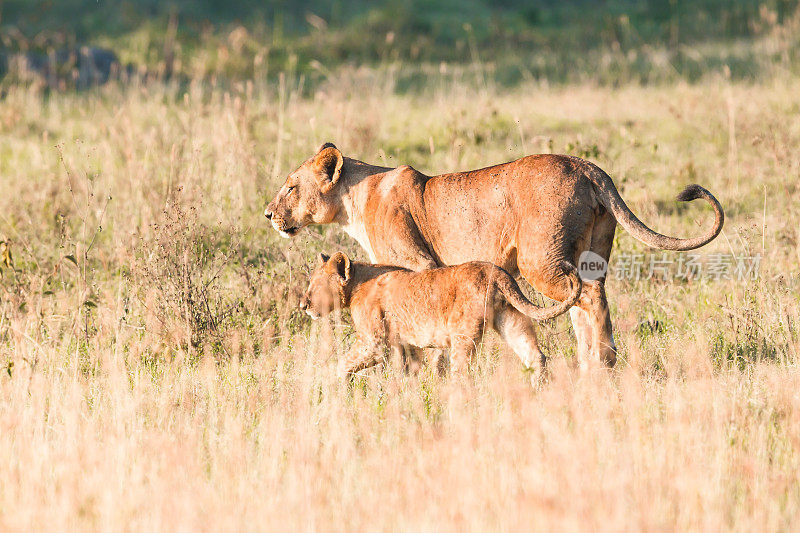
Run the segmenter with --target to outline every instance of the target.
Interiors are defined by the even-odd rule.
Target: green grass
[[[610,1],[601,5],[585,0],[554,3],[510,0],[498,4],[475,0],[465,2],[417,0],[411,2],[346,0],[292,4],[246,0],[196,2],[136,0],[96,3],[72,0],[55,3],[8,0],[0,8],[0,34],[7,50],[48,50],[72,44],[90,44],[112,48],[124,62],[187,80],[201,77],[219,84],[264,77],[275,81],[282,72],[302,75],[310,87],[316,87],[342,64],[391,64],[402,71],[400,88],[426,87],[427,66],[437,71],[442,61],[458,72],[475,63],[489,64],[482,77],[506,87],[532,80],[546,80],[550,83],[592,82],[605,85],[692,82],[727,69],[734,79],[752,80],[786,71],[799,72],[797,0],[672,2]]]

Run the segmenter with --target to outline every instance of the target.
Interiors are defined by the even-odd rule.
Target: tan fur
[[[545,357],[539,349],[530,319],[543,321],[564,313],[579,298],[582,285],[576,269],[568,264],[561,265],[571,286],[570,296],[562,303],[548,308],[537,307],[525,297],[512,277],[498,266],[484,262],[469,262],[457,266],[436,268],[415,272],[401,267],[353,262],[344,253],[338,252],[331,258],[321,254],[319,266],[313,274],[301,306],[312,318],[318,318],[338,309],[350,308],[358,338],[347,356],[340,361],[340,373],[350,375],[381,361],[386,348],[399,355],[411,347],[450,348],[451,367],[454,372],[462,372],[473,356],[487,326],[496,330],[518,355],[525,365],[541,375],[545,367]]]
[[[515,276],[520,275],[546,296],[562,302],[570,295],[569,282],[561,267],[563,260],[577,265],[580,253],[589,250],[609,260],[617,221],[636,238],[656,248],[686,251],[708,243],[720,233],[724,218],[722,208],[712,194],[697,185],[687,187],[677,199],[686,201],[701,197],[712,205],[717,220],[702,238],[680,239],[658,234],[639,221],[622,200],[610,177],[593,163],[574,157],[559,155],[536,155],[481,170],[428,177],[405,165],[394,169],[370,165],[345,157],[328,142],[317,153],[292,173],[264,212],[276,230],[289,237],[308,224],[338,223],[366,250],[372,262],[392,264],[417,270],[478,260],[494,263]],[[613,366],[616,353],[603,278],[594,281],[584,280],[581,297],[570,313],[578,342],[578,354],[582,368],[597,360]]]

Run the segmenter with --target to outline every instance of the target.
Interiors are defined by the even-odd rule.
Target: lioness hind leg
[[[593,332],[589,319],[589,314],[577,305],[572,307],[569,311],[574,333],[575,333],[577,344],[576,358],[581,369],[584,370],[588,368],[591,356]]]
[[[581,294],[577,303],[569,310],[577,340],[577,353],[580,366],[582,370],[597,362],[601,362],[610,367],[614,365],[616,360],[616,350],[613,339],[611,321],[604,288],[604,279],[593,281],[583,280]],[[532,268],[533,260],[521,257],[518,261],[520,272],[537,289],[548,297],[558,301],[564,301],[571,292],[569,277],[558,267],[553,267],[551,262],[544,267]]]
[[[585,280],[582,289],[582,296],[579,304],[586,313],[591,333],[590,339],[592,360],[597,361],[608,367],[613,367],[616,362],[617,353],[613,335],[612,323],[604,285],[605,281],[605,275],[594,281]],[[611,254],[616,226],[617,222],[612,214],[606,211],[596,219],[592,228],[590,250],[608,262]]]
[[[512,307],[507,305],[496,313],[493,324],[495,329],[520,359],[526,368],[535,371],[532,380],[536,386],[546,377],[546,358],[539,347],[534,327],[530,319]]]
[[[603,280],[584,281],[581,296],[578,303],[583,315],[580,325],[583,329],[582,335],[578,336],[580,351],[581,338],[590,345],[590,356],[581,362],[582,369],[596,361],[610,368],[616,364],[616,348],[613,336],[609,308],[607,302]],[[573,320],[573,325],[576,325],[575,315],[571,313]]]

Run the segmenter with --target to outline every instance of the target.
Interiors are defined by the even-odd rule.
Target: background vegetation
[[[305,3],[249,2],[5,2],[0,9],[3,53],[86,45],[108,47],[152,76],[72,92],[6,76],[0,87],[0,529],[455,529],[524,528],[791,530],[800,515],[800,318],[798,268],[800,257],[800,98],[797,66],[800,17],[794,2],[621,2],[504,3],[497,9],[480,2]],[[291,241],[281,240],[263,219],[263,208],[289,172],[328,139],[352,157],[383,164],[408,163],[427,173],[479,167],[538,152],[572,153],[590,158],[608,171],[636,213],[659,232],[693,236],[712,223],[706,205],[678,205],[671,199],[686,183],[699,182],[715,193],[727,211],[724,234],[700,252],[762,256],[759,279],[610,279],[608,289],[621,357],[614,371],[582,376],[574,368],[574,340],[566,316],[537,328],[553,369],[553,381],[538,393],[511,352],[490,335],[469,381],[456,382],[427,369],[407,375],[388,366],[368,373],[349,390],[335,378],[336,356],[352,342],[347,317],[313,324],[296,308],[316,253],[343,249],[363,259],[363,252],[336,227],[312,227]],[[616,237],[615,256],[649,251],[621,230]]]
[[[283,0],[187,1],[130,0],[93,2],[78,0],[4,0],[0,5],[0,35],[7,49],[42,50],[74,43],[110,47],[125,61],[156,71],[196,78],[249,79],[289,72],[303,75],[310,84],[327,76],[330,69],[342,64],[402,68],[408,88],[425,87],[421,64],[483,65],[494,82],[510,86],[530,79],[551,82],[592,82],[605,84],[695,81],[726,66],[733,78],[750,80],[780,71],[798,72],[797,0],[605,0],[523,1],[385,0],[374,2],[351,0],[290,2]]]

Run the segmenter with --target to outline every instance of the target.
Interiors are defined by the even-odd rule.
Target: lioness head
[[[310,279],[309,286],[300,304],[301,309],[305,310],[308,315],[315,319],[328,314],[335,310],[346,307],[346,289],[351,277],[351,261],[343,252],[338,252],[331,257],[320,253],[318,265]]]
[[[310,224],[324,224],[332,222],[339,208],[338,198],[333,192],[341,176],[344,160],[340,151],[331,143],[324,143],[315,155],[307,160],[296,170],[289,175],[284,184],[266,208],[264,215],[270,220],[273,227],[283,237],[288,238],[294,235],[302,228]]]

